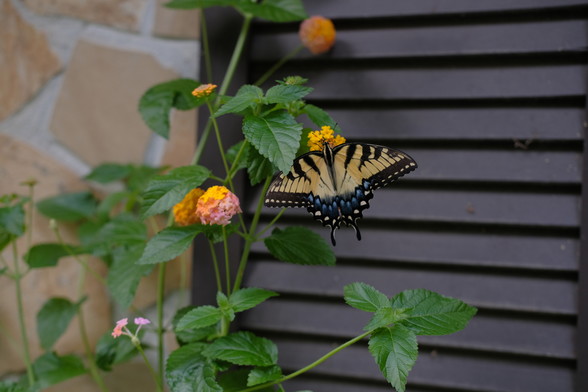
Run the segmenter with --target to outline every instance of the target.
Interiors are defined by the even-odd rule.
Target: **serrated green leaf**
[[[25,212],[23,206],[20,204],[17,205],[4,207],[0,207],[0,227],[5,233],[10,234],[16,236],[20,236],[24,234],[25,230]],[[7,234],[5,237],[9,237]]]
[[[84,177],[87,180],[93,181],[104,184],[123,179],[129,176],[132,170],[131,165],[126,165],[114,163],[107,163],[98,166],[92,170],[89,174]]]
[[[169,8],[180,9],[189,9],[202,8],[202,9],[214,6],[225,6],[236,5],[240,0],[172,0],[164,5]]]
[[[373,316],[368,324],[364,328],[365,331],[368,331],[387,326],[393,323],[395,323],[405,318],[405,314],[404,310],[393,309],[390,307],[384,307],[376,310]]]
[[[255,148],[251,147],[249,150],[247,168],[247,170],[251,185],[253,186],[263,181],[268,177],[272,176],[276,173],[277,169],[268,159],[260,154]]]
[[[280,367],[276,365],[266,367],[257,367],[251,370],[248,376],[247,382],[247,386],[253,386],[280,379],[283,375]]]
[[[169,113],[172,107],[182,110],[187,110],[192,109],[206,102],[205,98],[197,98],[191,95],[191,92],[201,84],[199,82],[189,79],[178,79],[162,83],[152,87],[144,93],[139,102],[139,111],[144,121],[151,130],[163,137],[169,139]]]
[[[202,343],[193,343],[181,347],[170,354],[166,364],[166,378],[172,392],[222,392],[222,388],[217,383],[214,376],[214,369],[211,363],[204,358],[201,354],[202,350],[206,345]]]
[[[168,174],[152,178],[143,194],[143,200],[141,213],[144,218],[166,211],[182,200],[188,192],[202,184],[210,175],[210,171],[206,167],[195,165],[197,166],[184,166],[171,170]]]
[[[255,106],[263,101],[263,91],[259,87],[251,85],[244,85],[238,90],[236,95],[223,105],[214,113],[214,117],[218,117],[230,113],[239,113],[251,107]]]
[[[119,305],[121,309],[126,309],[131,305],[142,277],[147,276],[152,270],[154,266],[149,264],[145,265],[140,265],[136,263],[142,255],[144,248],[143,244],[129,247],[120,247],[113,252],[113,256],[112,263],[109,269],[106,281],[108,289],[115,302]]]
[[[78,255],[86,252],[84,248],[72,245],[64,245],[56,243],[49,243],[45,244],[40,244],[32,246],[26,254],[25,253],[24,259],[30,268],[36,268],[51,267],[57,265],[60,258],[72,255]]]
[[[408,374],[416,362],[418,354],[418,348],[416,336],[412,331],[401,325],[393,325],[395,326],[377,329],[371,336],[369,342],[369,350],[379,367],[384,376],[398,392],[404,392]]]
[[[183,227],[169,227],[164,229],[150,239],[146,246],[142,256],[137,262],[139,264],[154,264],[164,262],[173,259],[181,254],[188,249],[196,235],[202,232],[203,225],[192,225]]]
[[[291,22],[300,21],[308,17],[301,0],[265,0],[261,3],[247,2],[241,2],[238,7],[244,12],[252,14],[263,19],[275,22]]]
[[[272,234],[264,239],[264,242],[271,254],[279,260],[302,265],[335,265],[336,259],[332,249],[326,241],[320,236],[314,232],[303,227],[289,227],[283,230],[277,228],[273,230]]]
[[[390,301],[392,307],[398,309],[405,309],[405,318],[399,322],[411,329],[416,335],[441,335],[450,334],[462,330],[476,313],[477,309],[459,300],[443,296],[434,292],[422,289],[407,290],[400,293],[393,297]]]
[[[252,308],[263,302],[271,297],[278,296],[278,293],[264,289],[256,288],[250,287],[252,288],[244,288],[239,290],[232,293],[229,298],[229,302],[235,312],[241,312]]]
[[[35,360],[33,364],[33,370],[37,378],[36,387],[41,388],[46,388],[71,378],[79,376],[86,373],[82,360],[76,356],[72,355],[59,356],[54,353],[46,353]]]
[[[256,336],[250,332],[241,331],[217,339],[202,352],[207,358],[223,360],[237,365],[264,366],[270,366],[276,364],[277,360],[277,348],[274,343],[267,339]]]
[[[68,222],[75,221],[92,216],[95,213],[97,205],[97,201],[90,192],[78,192],[76,193],[69,193],[47,198],[37,203],[37,207],[42,214],[59,221],[64,221]]]
[[[382,293],[370,285],[361,282],[357,282],[344,286],[344,298],[347,304],[357,309],[370,312],[374,312],[381,308],[390,307],[389,299]]]
[[[50,298],[39,311],[36,318],[37,322],[37,331],[41,346],[45,350],[50,350],[56,342],[66,330],[77,311],[78,305],[73,303],[65,298]]]
[[[89,241],[84,243],[84,246],[89,249],[105,246],[112,248],[116,246],[140,246],[145,244],[147,237],[147,230],[144,222],[140,221],[137,217],[131,214],[125,213],[117,216],[109,222],[101,226]]]
[[[275,104],[279,103],[283,104],[299,100],[313,91],[313,88],[304,86],[296,85],[288,85],[284,84],[282,85],[277,85],[270,88],[266,93],[265,99],[268,104]]]
[[[131,191],[138,194],[142,193],[147,186],[149,182],[154,176],[159,175],[166,168],[158,167],[152,167],[145,165],[138,166],[133,166],[130,174],[127,180],[127,188]]]
[[[202,328],[216,324],[221,320],[222,316],[221,310],[213,306],[206,305],[202,306],[199,306],[186,313],[179,321],[175,330],[181,331],[188,329],[197,329]]]
[[[197,342],[206,339],[212,335],[216,332],[216,326],[213,325],[208,327],[191,329],[190,328],[184,329],[180,332],[177,328],[179,322],[190,310],[197,308],[193,306],[188,306],[178,310],[172,321],[172,326],[177,339],[180,345],[184,345],[190,343]]]
[[[138,351],[132,343],[131,339],[116,338],[116,339],[111,336],[111,332],[107,332],[99,339],[96,345],[96,363],[99,368],[105,371],[111,371],[113,366],[117,364],[128,360],[138,353]],[[143,331],[139,331],[140,337]]]
[[[257,150],[260,154],[269,159],[280,171],[285,172],[289,171],[298,149],[301,136],[302,125],[298,123],[291,115],[284,111],[276,111],[262,118],[250,115],[245,117],[243,124],[243,131],[246,138]]]
[[[312,104],[308,104],[304,107],[304,111],[312,122],[318,127],[320,128],[323,126],[329,126],[337,133],[341,132],[339,125],[335,121],[327,112],[320,108]]]
[[[99,217],[104,220],[109,219],[111,213],[120,203],[135,196],[131,192],[127,191],[121,191],[119,192],[115,192],[108,195],[103,199],[99,203],[96,212]]]

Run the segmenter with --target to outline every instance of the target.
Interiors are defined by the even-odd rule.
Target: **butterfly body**
[[[362,217],[362,211],[369,208],[369,200],[373,198],[373,191],[386,185],[416,168],[416,162],[405,153],[382,146],[360,143],[345,143],[332,148],[327,143],[321,152],[309,152],[295,159],[290,171],[286,174],[280,173],[271,184],[265,197],[265,205],[269,207],[306,207],[308,212],[324,226],[331,228],[331,239],[335,246],[335,231],[343,225],[354,227],[358,241],[362,238],[356,222]]]

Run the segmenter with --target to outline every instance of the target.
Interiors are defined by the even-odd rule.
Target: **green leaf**
[[[214,6],[225,6],[236,5],[240,0],[173,0],[165,4],[165,7],[177,9],[187,9],[202,8],[206,8]]]
[[[2,251],[6,246],[12,242],[12,240],[16,238],[17,237],[13,235],[8,232],[2,228],[0,228],[0,251]]]
[[[249,148],[248,161],[247,166],[247,170],[251,185],[253,186],[263,181],[268,177],[272,176],[277,170],[275,166],[265,157],[260,154],[255,148]]]
[[[169,113],[172,107],[182,110],[187,110],[192,109],[206,102],[206,98],[197,98],[191,95],[191,92],[201,84],[199,82],[189,79],[177,79],[168,82],[162,83],[152,87],[144,93],[139,102],[139,111],[143,119],[150,129],[164,138],[168,139],[170,126],[169,117]]]
[[[244,288],[239,290],[232,293],[229,298],[229,302],[235,312],[241,312],[252,308],[263,302],[271,297],[278,296],[278,293],[264,289],[256,288],[250,287],[252,288]]]
[[[3,242],[7,241],[9,234],[16,236],[20,236],[24,234],[25,230],[25,212],[23,206],[20,204],[12,206],[4,207],[0,207],[0,229],[5,233]]]
[[[259,152],[262,155],[269,159],[280,171],[285,172],[289,171],[298,149],[301,136],[302,125],[298,123],[291,115],[284,111],[276,111],[262,118],[250,115],[246,116],[243,122],[243,131],[246,138]]]
[[[222,316],[221,310],[219,308],[212,306],[207,305],[203,306],[199,306],[191,310],[182,317],[179,321],[176,328],[179,332],[186,329],[195,329],[202,328],[216,324],[221,320]]]
[[[209,358],[222,360],[239,365],[264,366],[270,366],[277,363],[277,349],[274,343],[267,339],[258,337],[249,332],[241,331],[220,338],[216,340],[205,349],[202,353]]]
[[[138,194],[143,192],[147,186],[149,181],[155,176],[160,174],[165,168],[152,167],[145,165],[141,165],[139,166],[133,166],[132,171],[127,181],[127,186],[129,190]]]
[[[279,260],[296,264],[309,265],[326,265],[330,266],[335,264],[336,258],[331,247],[323,238],[314,232],[304,227],[289,227],[283,230],[277,228],[273,230],[272,234],[264,239],[264,242],[271,254]]]
[[[371,335],[369,342],[369,350],[379,367],[384,376],[398,392],[404,392],[408,374],[416,362],[418,354],[418,349],[416,335],[409,329],[401,325],[395,325],[391,327],[379,329]]]
[[[304,107],[304,111],[312,122],[318,127],[326,126],[330,126],[336,133],[340,133],[341,131],[340,127],[335,121],[327,112],[320,108],[312,104],[308,104]]]
[[[242,140],[229,148],[226,153],[226,157],[228,162],[232,165],[237,157],[240,150],[245,142],[246,141]],[[241,155],[240,160],[237,166],[236,171],[247,167],[248,157],[250,147],[248,143],[243,149]]]
[[[138,353],[138,351],[132,343],[131,339],[116,338],[116,339],[111,336],[111,332],[107,332],[99,339],[96,345],[96,363],[99,368],[105,371],[111,371],[113,366],[117,364],[128,360]],[[140,331],[139,334],[142,335],[143,331]]]
[[[22,378],[20,382],[4,380],[6,381],[0,381],[0,392],[37,392],[38,389],[31,387],[27,387],[25,381],[24,382]]]
[[[402,309],[393,309],[390,307],[384,307],[376,310],[373,316],[368,324],[364,328],[365,331],[368,331],[387,326],[393,323],[395,323],[405,318],[405,311]]]
[[[47,353],[37,358],[33,365],[33,369],[37,379],[35,386],[41,388],[46,388],[50,386],[86,373],[82,360],[76,356],[73,355],[59,356],[54,353]]]
[[[131,166],[127,165],[112,163],[107,163],[98,166],[92,170],[89,174],[84,177],[87,180],[89,180],[104,184],[112,182],[123,179],[129,176],[132,170]]]
[[[137,217],[127,213],[124,213],[117,216],[109,222],[103,225],[84,246],[91,249],[97,246],[105,246],[109,248],[116,246],[137,246],[144,245],[147,238],[147,230],[144,222],[140,221]]]
[[[166,175],[154,177],[149,183],[143,195],[143,201],[141,213],[144,218],[163,212],[171,208],[176,204],[182,201],[186,194],[203,183],[210,175],[210,171],[202,166],[184,166],[172,170]]]
[[[202,328],[197,328],[193,329],[187,328],[180,331],[177,328],[180,320],[189,312],[197,307],[192,306],[188,306],[178,310],[172,321],[172,325],[176,338],[180,345],[196,342],[206,339],[210,336],[216,333],[216,326],[213,325],[208,327]]]
[[[97,201],[90,192],[78,192],[76,193],[69,193],[47,198],[37,203],[37,207],[39,211],[48,217],[60,221],[64,221],[68,222],[75,221],[92,216],[96,212]]]
[[[172,392],[222,392],[223,390],[218,384],[215,379],[215,374],[213,365],[200,354],[205,345],[202,343],[194,343],[182,347],[174,351],[169,357],[166,366],[166,378]]]
[[[120,247],[113,252],[113,256],[112,263],[109,269],[106,281],[108,289],[113,299],[122,309],[126,309],[131,305],[142,277],[146,276],[153,270],[153,265],[140,265],[136,263],[142,255],[144,248],[143,244],[127,247]]]
[[[30,268],[36,268],[51,267],[57,265],[60,258],[72,255],[82,254],[86,252],[82,247],[71,245],[64,245],[56,243],[48,243],[44,244],[40,244],[32,246],[24,257],[25,262],[29,265]]]
[[[258,367],[251,370],[248,376],[247,386],[252,386],[261,384],[272,381],[277,380],[283,376],[281,368],[276,365],[266,367]]]
[[[369,285],[361,282],[357,282],[344,286],[344,296],[346,303],[353,307],[363,311],[374,312],[381,308],[390,307],[390,302],[386,295]]]
[[[50,298],[37,313],[37,331],[42,349],[47,351],[51,349],[55,343],[65,331],[76,314],[78,309],[79,304],[75,304],[64,298]]]
[[[260,4],[252,2],[241,2],[238,7],[245,12],[250,13],[260,18],[275,22],[291,22],[300,21],[308,17],[301,0],[265,0]]]
[[[125,190],[125,191],[116,192],[109,194],[103,199],[99,202],[96,213],[99,217],[104,220],[108,220],[112,211],[124,200],[132,199],[135,196],[130,192]]]
[[[251,107],[254,107],[263,101],[263,90],[256,86],[250,85],[244,85],[238,90],[236,95],[223,105],[215,112],[213,117],[218,117],[230,113],[239,113]]]
[[[202,225],[191,225],[183,227],[169,227],[164,229],[149,240],[141,258],[136,262],[139,264],[154,264],[164,262],[173,259],[181,254],[188,249],[196,235],[202,232]]]
[[[313,88],[304,86],[296,85],[284,85],[272,86],[266,93],[266,102],[269,104],[274,104],[279,103],[283,104],[299,100],[313,91]]]
[[[418,335],[442,335],[454,333],[465,328],[469,321],[476,314],[477,309],[459,300],[443,296],[434,292],[422,289],[403,291],[392,298],[390,302],[392,307],[398,309],[405,309],[405,318],[400,322]]]

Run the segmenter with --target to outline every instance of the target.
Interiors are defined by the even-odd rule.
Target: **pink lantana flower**
[[[126,326],[128,323],[128,318],[125,318],[118,321],[117,322],[115,327],[113,330],[112,335],[115,339],[123,334],[128,334],[128,328],[127,330]],[[123,332],[123,327],[126,331],[127,332]]]
[[[207,190],[198,200],[196,214],[200,216],[200,220],[202,224],[213,225],[211,224],[225,225],[229,224],[232,217],[238,213],[242,212],[239,201],[236,195],[231,192],[224,186],[214,186],[207,189]]]

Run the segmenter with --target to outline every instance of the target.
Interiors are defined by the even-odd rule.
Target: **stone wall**
[[[162,0],[0,0],[0,194],[27,192],[20,182],[29,178],[37,179],[36,199],[74,190],[91,189],[92,185],[80,179],[96,165],[107,162],[183,165],[189,163],[195,144],[196,115],[194,111],[172,113],[171,139],[167,141],[155,136],[143,123],[137,111],[139,97],[152,85],[179,77],[196,78],[199,53],[197,12],[165,9]],[[24,280],[26,317],[34,356],[41,354],[36,335],[35,314],[49,297],[62,296],[75,299],[78,265],[72,260],[63,260],[57,268],[30,273]],[[0,276],[0,376],[21,372],[24,366],[12,341],[18,341],[14,288],[10,279]],[[90,298],[86,305],[90,339],[93,343],[113,326],[114,311],[104,288],[89,277],[85,286]],[[130,363],[127,368],[111,374],[108,381],[112,391],[153,390],[151,383],[138,363]],[[81,352],[77,326],[74,322],[56,346],[58,353]],[[46,219],[38,214],[35,218],[33,242],[54,242]],[[136,305],[146,308],[153,305],[154,280],[149,276],[142,284]],[[88,379],[80,378],[57,386],[54,391],[97,391]],[[168,275],[168,288],[176,289],[182,272],[175,262]],[[145,380],[148,386],[139,387]]]

